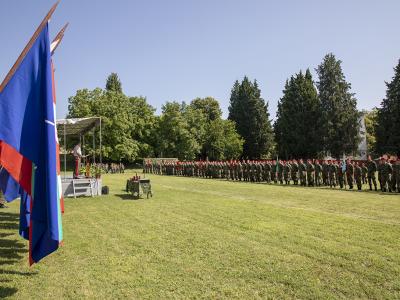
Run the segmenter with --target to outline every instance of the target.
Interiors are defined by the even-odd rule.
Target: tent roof
[[[84,134],[88,132],[100,124],[100,117],[90,117],[88,118],[82,118],[60,119],[56,121],[56,122],[59,135],[63,135],[64,133],[64,127],[65,129],[65,134],[68,135],[77,135]]]

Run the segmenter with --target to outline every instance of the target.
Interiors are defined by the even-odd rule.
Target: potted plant
[[[94,174],[96,178],[96,179],[100,179],[101,177],[102,172],[102,168],[98,166],[95,166],[94,169]]]

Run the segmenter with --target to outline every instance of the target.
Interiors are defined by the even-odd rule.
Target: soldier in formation
[[[332,159],[328,160],[313,160],[309,159],[305,161],[303,159],[286,161],[282,160],[265,160],[259,161],[253,160],[207,161],[149,160],[144,161],[143,169],[144,173],[162,175],[195,177],[215,179],[223,179],[233,181],[241,181],[259,183],[263,182],[287,185],[291,184],[312,187],[320,187],[324,186],[334,188],[338,187],[342,189],[354,189],[355,185],[358,190],[362,190],[364,185],[368,184],[370,190],[378,190],[376,178],[377,173],[381,192],[400,192],[400,160],[396,158],[389,159],[381,158],[378,164],[369,156],[367,161],[353,161],[349,159],[341,161]]]

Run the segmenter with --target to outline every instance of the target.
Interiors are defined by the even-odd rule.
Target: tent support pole
[[[100,155],[99,160],[100,158],[100,164],[102,164],[102,121],[100,116],[100,136],[99,141]]]
[[[63,128],[64,126],[64,180],[66,177],[66,159],[67,155],[66,142],[66,127],[65,122]]]
[[[95,126],[93,129],[93,162],[95,165],[96,161],[95,146]]]

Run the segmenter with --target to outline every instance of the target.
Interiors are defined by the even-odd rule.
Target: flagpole
[[[66,23],[64,26],[56,36],[53,40],[50,47],[51,55],[53,55],[55,51],[60,44],[64,36],[64,34],[69,24],[70,23]]]
[[[4,79],[0,86],[0,93],[1,93],[10,80],[29,51],[39,35],[49,20],[56,9],[60,1],[61,0],[58,0],[51,8],[38,27],[27,44],[14,64]]]

